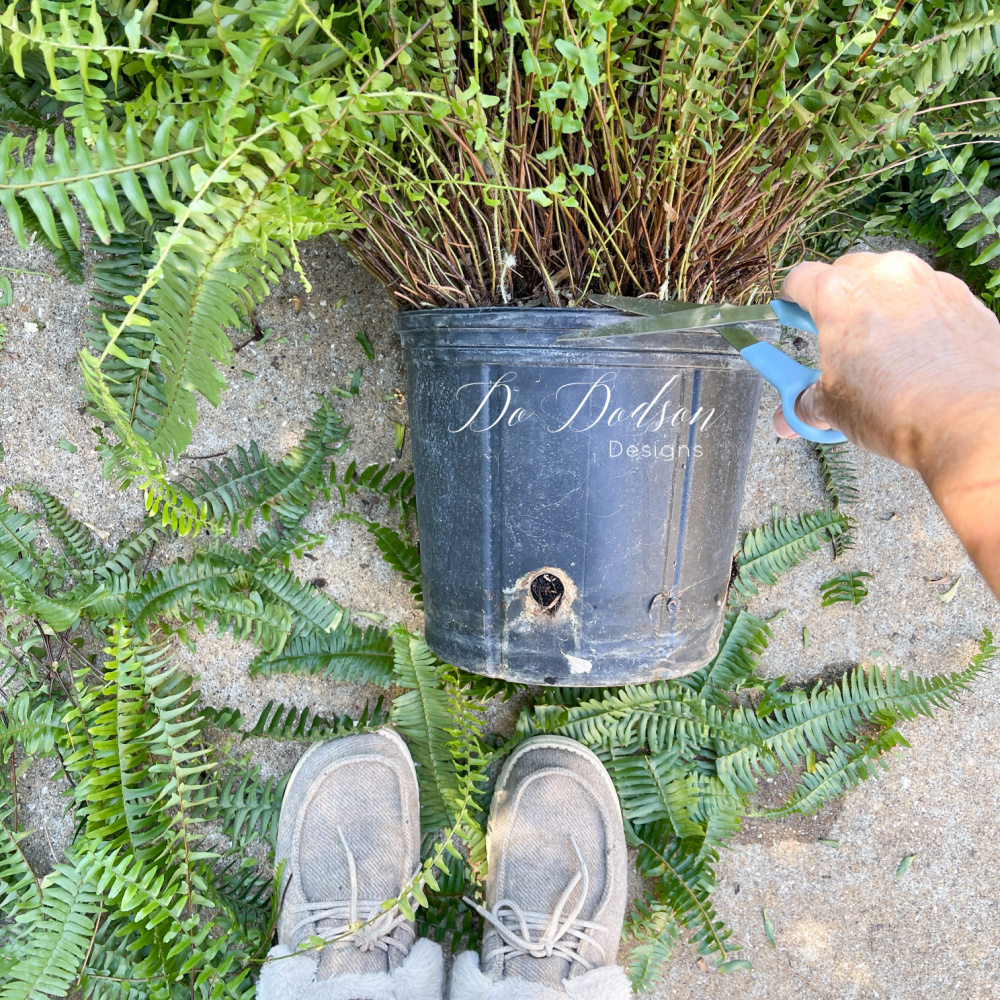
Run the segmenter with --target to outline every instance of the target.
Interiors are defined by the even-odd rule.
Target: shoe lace
[[[346,855],[350,882],[350,898],[346,900],[306,902],[289,906],[289,912],[293,915],[304,914],[291,928],[289,936],[294,938],[305,926],[327,920],[335,921],[333,928],[325,928],[320,936],[327,941],[341,943],[351,941],[364,953],[377,949],[386,952],[393,947],[406,954],[409,948],[393,936],[396,929],[408,920],[397,904],[383,912],[381,899],[360,899],[356,861],[341,828],[336,829]]]
[[[588,970],[593,967],[577,953],[582,942],[587,942],[600,952],[602,964],[605,959],[605,951],[602,945],[590,935],[587,931],[607,931],[606,925],[578,918],[589,888],[589,873],[575,840],[571,835],[570,842],[578,861],[579,869],[566,886],[551,914],[523,909],[514,901],[505,899],[497,901],[489,911],[467,897],[462,900],[481,915],[498,933],[503,943],[486,956],[487,960],[499,955],[505,958],[525,955],[541,959],[553,956],[579,964]],[[582,883],[577,901],[564,918],[563,912],[574,889]],[[533,939],[532,932],[540,935]]]

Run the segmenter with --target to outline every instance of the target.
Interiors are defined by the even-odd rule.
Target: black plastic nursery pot
[[[426,640],[437,656],[469,671],[522,683],[579,686],[621,685],[688,674],[708,662],[717,651],[762,380],[716,332],[706,330],[556,344],[563,335],[621,321],[621,315],[605,309],[435,309],[401,312],[397,319],[408,375],[408,397],[422,563]]]

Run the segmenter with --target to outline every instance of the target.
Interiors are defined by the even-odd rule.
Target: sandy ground
[[[1000,880],[995,843],[1000,781],[1000,675],[992,675],[950,713],[902,727],[911,744],[880,782],[870,782],[815,818],[775,824],[748,822],[721,864],[715,904],[754,966],[753,971],[716,975],[687,944],[678,948],[653,996],[735,1000],[986,998],[1000,996]],[[823,552],[755,600],[753,609],[766,616],[784,608],[763,671],[802,681],[876,659],[928,674],[956,670],[966,663],[984,626],[1000,624],[999,609],[915,475],[872,456],[857,455],[861,495],[857,544],[838,565]],[[259,311],[260,326],[274,331],[265,344],[248,344],[237,354],[219,410],[206,406],[187,455],[189,459],[226,452],[253,437],[269,455],[278,456],[301,435],[317,391],[347,384],[359,365],[365,374],[357,398],[334,400],[356,442],[342,460],[365,465],[394,459],[393,421],[405,421],[404,376],[390,301],[374,281],[327,239],[302,248],[311,294],[287,276]],[[0,485],[29,480],[39,482],[112,542],[139,522],[142,508],[134,491],[119,492],[102,479],[75,362],[87,303],[87,288],[66,284],[43,248],[22,249],[1,229],[0,264],[14,285],[14,305],[0,312],[7,329],[0,357]],[[342,509],[337,499],[316,506],[308,525],[327,534],[325,543],[295,567],[304,579],[317,580],[338,602],[419,628],[422,621],[404,584],[387,568],[361,525],[330,520]],[[270,698],[330,713],[358,708],[366,692],[307,679],[249,679],[250,646],[207,636],[186,660],[212,705],[238,705],[251,718]],[[748,528],[767,520],[774,504],[782,515],[820,508],[824,502],[817,465],[806,443],[778,441],[768,423],[777,395],[768,391],[759,419],[741,521]],[[25,802],[41,822],[32,846],[40,860],[56,851],[70,831],[48,769],[36,767],[24,779]],[[859,607],[821,609],[818,583],[848,568],[874,572],[870,598]],[[293,765],[298,749],[256,747],[267,770],[281,772]],[[773,921],[778,948],[772,950],[763,934],[762,907]],[[355,338],[365,329],[377,353],[369,362]],[[908,873],[897,882],[896,867],[908,853],[916,856]],[[951,602],[940,601],[950,579],[962,578]],[[380,515],[378,506],[355,509]]]

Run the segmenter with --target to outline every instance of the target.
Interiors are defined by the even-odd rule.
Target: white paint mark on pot
[[[571,674],[589,673],[592,669],[592,661],[571,655],[564,652],[563,654],[569,665]]]

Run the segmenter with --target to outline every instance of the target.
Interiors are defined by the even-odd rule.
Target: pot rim
[[[486,306],[466,308],[432,308],[397,312],[395,322],[404,350],[448,349],[505,350],[539,350],[576,358],[596,352],[626,355],[657,353],[712,355],[745,363],[728,341],[712,328],[664,333],[649,333],[558,343],[558,338],[573,333],[597,329],[620,322],[625,314],[609,308],[521,306]],[[780,329],[776,322],[745,324],[761,340],[776,342]]]

